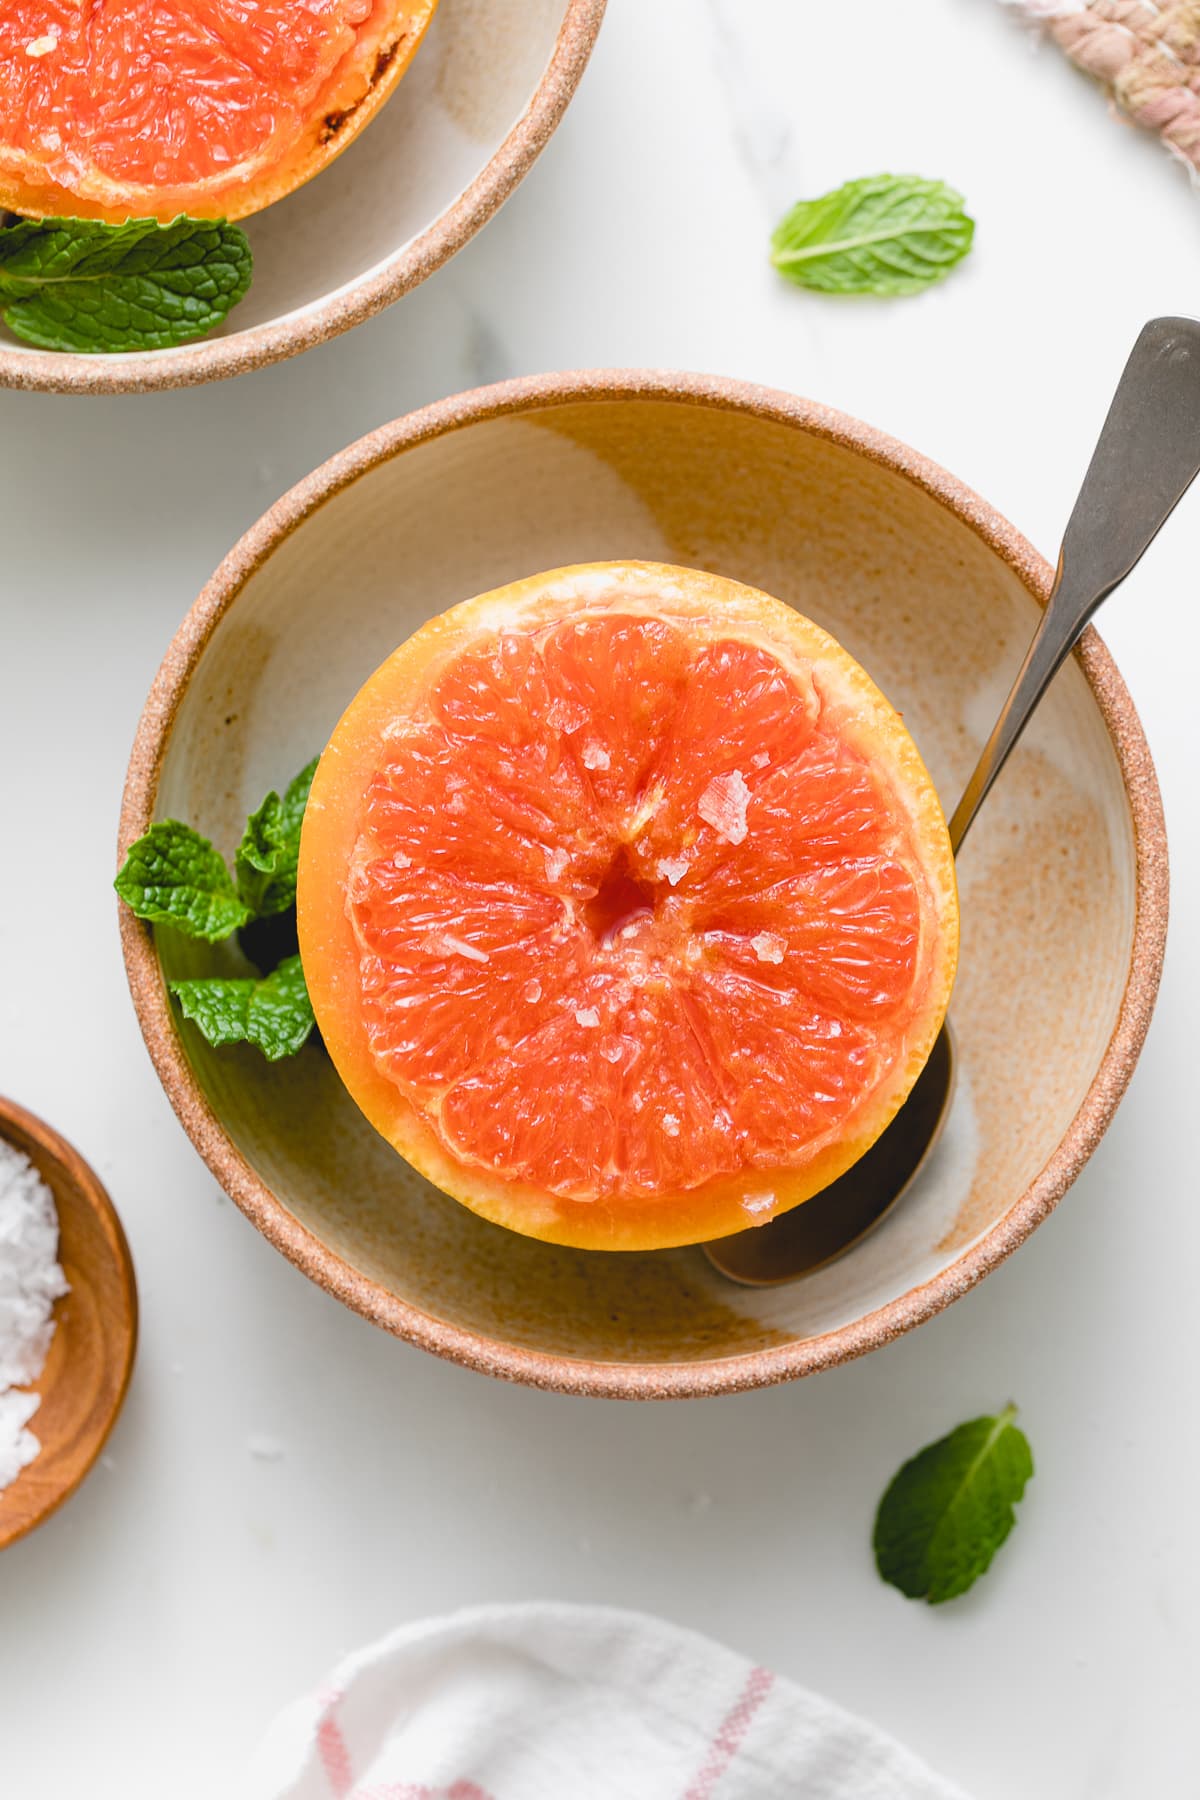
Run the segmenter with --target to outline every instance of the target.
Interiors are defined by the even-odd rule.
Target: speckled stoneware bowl
[[[260,1230],[308,1275],[372,1320],[420,1346],[492,1374],[569,1391],[632,1397],[685,1396],[748,1388],[805,1374],[876,1348],[962,1295],[1029,1235],[1076,1177],[1113,1115],[1144,1038],[1159,978],[1167,915],[1167,862],[1158,784],[1133,706],[1107,652],[1092,631],[1054,685],[974,830],[961,862],[963,948],[953,1008],[962,1072],[949,1129],[920,1181],[884,1226],[835,1264],[789,1287],[755,1291],[726,1285],[695,1248],[644,1254],[585,1253],[526,1240],[480,1220],[414,1174],[360,1117],[319,1048],[272,1067],[248,1050],[211,1051],[172,1013],[163,978],[212,968],[212,953],[122,917],[129,980],[147,1043],[174,1107],[217,1178]],[[867,427],[808,401],[712,379],[603,372],[510,383],[442,403],[364,438],[287,495],[232,551],[183,624],[156,680],[134,745],[121,824],[123,846],[162,815],[188,818],[231,852],[248,809],[317,751],[363,678],[425,619],[467,596],[543,568],[593,559],[644,558],[708,567],[781,596],[836,633],[903,710],[944,796],[955,800],[1031,635],[1052,570],[1004,520],[944,471]]]
[[[392,99],[342,156],[306,186],[245,223],[255,257],[254,285],[220,332],[176,350],[118,356],[53,355],[22,346],[0,326],[0,386],[68,392],[152,391],[235,375],[298,353],[359,323],[421,282],[469,240],[517,186],[551,136],[579,82],[603,17],[606,0],[441,0],[427,35]]]

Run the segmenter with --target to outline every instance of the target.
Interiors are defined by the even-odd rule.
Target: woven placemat
[[[1024,16],[1036,20],[1078,66],[1104,84],[1118,108],[1138,124],[1158,134],[1168,149],[1196,170],[1200,170],[1200,0],[1092,0],[1088,3],[1065,3],[1061,0],[1009,0]]]

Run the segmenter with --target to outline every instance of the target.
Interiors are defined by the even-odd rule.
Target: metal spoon
[[[1132,570],[1200,470],[1200,321],[1167,317],[1145,325],[1124,369],[1064,536],[1053,588],[1024,662],[948,827],[956,855],[983,801],[1054,676],[1102,602]],[[872,1148],[845,1174],[818,1195],[775,1220],[703,1246],[712,1266],[735,1282],[755,1286],[778,1285],[815,1270],[839,1256],[879,1224],[914,1180],[946,1122],[954,1086],[954,1041],[946,1023],[907,1102]]]

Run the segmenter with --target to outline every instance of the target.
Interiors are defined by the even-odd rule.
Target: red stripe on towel
[[[709,1747],[704,1763],[684,1796],[684,1800],[710,1800],[719,1781],[740,1749],[756,1712],[770,1690],[774,1680],[773,1672],[756,1667],[751,1671],[741,1695],[722,1722]]]

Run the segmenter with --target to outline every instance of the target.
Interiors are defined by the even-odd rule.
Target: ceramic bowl
[[[878,1347],[963,1294],[1032,1233],[1078,1174],[1113,1115],[1144,1038],[1159,978],[1167,911],[1166,842],[1154,769],[1131,701],[1101,640],[1091,631],[1052,689],[975,827],[961,864],[963,948],[953,1008],[962,1072],[949,1129],[918,1184],[882,1228],[828,1268],[774,1291],[727,1286],[695,1248],[643,1254],[585,1253],[531,1242],[480,1220],[414,1174],[360,1117],[319,1048],[272,1067],[251,1051],[209,1051],[167,1002],[163,979],[211,966],[211,953],[122,917],[127,968],[142,1030],[173,1105],[216,1177],[260,1230],[308,1275],[370,1319],[424,1348],[496,1375],[575,1392],[654,1398],[744,1389],[809,1373]],[[604,372],[513,382],[443,402],[365,437],[283,498],[230,554],[181,626],[151,692],[131,761],[120,831],[126,844],[160,816],[182,816],[231,851],[247,810],[321,748],[348,699],[387,653],[431,615],[474,593],[554,565],[605,558],[643,558],[708,567],[783,597],[835,633],[903,711],[944,796],[955,800],[1031,636],[1052,570],[1012,527],[951,476],[873,429],[805,400],[706,378]]]
[[[68,392],[146,391],[192,384],[242,373],[305,350],[359,323],[417,285],[467,242],[519,183],[553,133],[581,77],[604,14],[606,0],[441,0],[426,38],[393,97],[349,149],[309,184],[245,223],[255,258],[254,283],[221,332],[175,350],[119,356],[45,353],[20,345],[0,328],[0,386]]]

